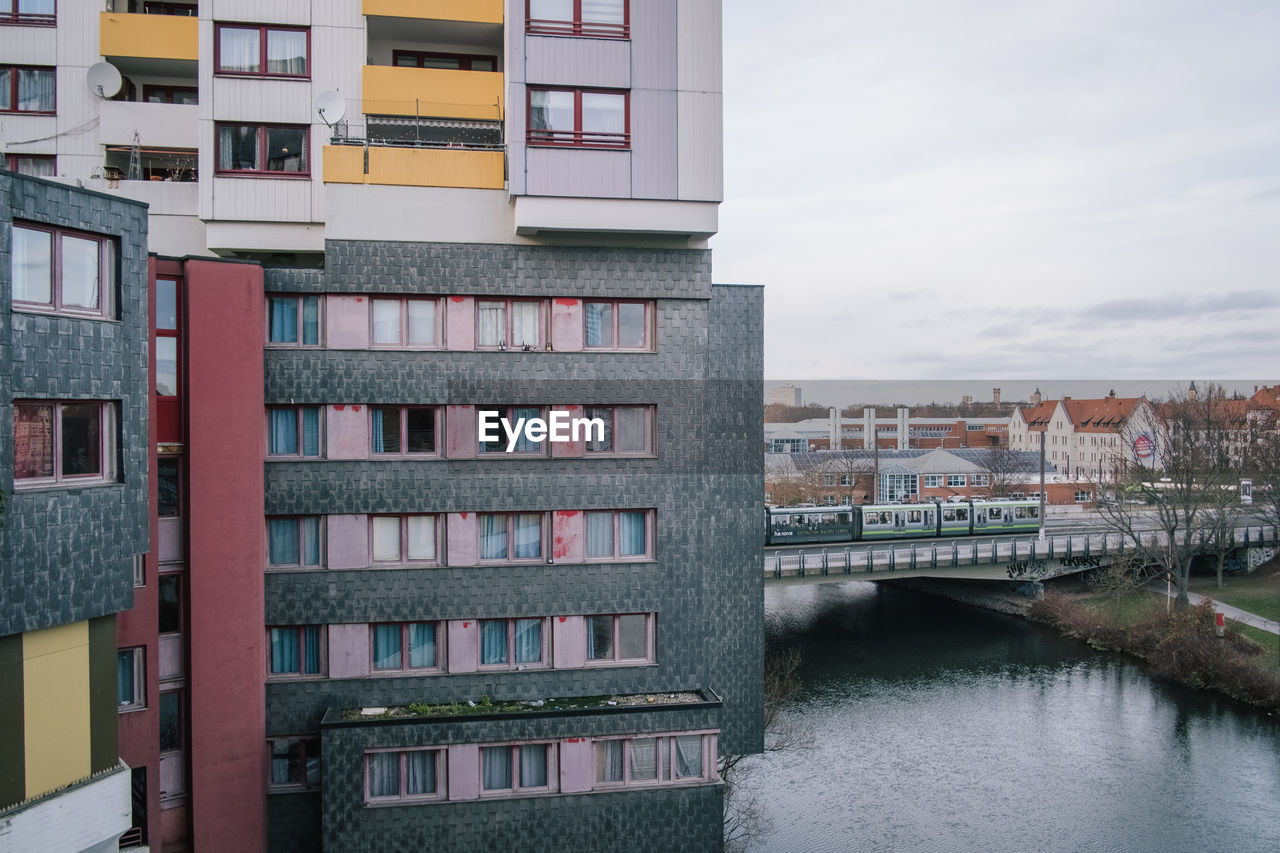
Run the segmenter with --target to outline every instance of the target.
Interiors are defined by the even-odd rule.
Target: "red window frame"
[[[403,50],[393,49],[392,66],[396,67],[423,68],[422,61],[426,59],[456,59],[459,63],[459,70],[472,71],[471,65],[474,60],[488,60],[492,65],[492,71],[498,71],[498,63],[496,55],[471,54],[429,51]],[[403,65],[399,62],[401,58],[410,58],[416,60],[417,65]]]
[[[26,160],[46,162],[53,164],[53,174],[56,175],[56,155],[40,154],[8,153],[4,157],[4,168],[16,173],[30,175],[31,173],[21,171],[18,165],[19,160]]]
[[[573,21],[563,21],[532,18],[530,0],[525,0],[526,22],[526,33],[533,35],[571,36],[618,39],[629,39],[629,0],[623,0],[623,24],[615,24],[595,22],[583,22],[582,17],[582,0],[573,0]]]
[[[104,401],[86,400],[19,399],[13,401],[14,415],[13,421],[14,483],[15,488],[36,488],[49,486],[111,482],[114,465],[114,425],[112,421],[112,404]],[[79,474],[63,474],[65,455],[62,409],[67,406],[96,407],[97,413],[98,471]],[[50,451],[48,455],[52,474],[20,477],[17,468],[18,421],[17,409],[23,407],[52,407],[49,429]]]
[[[10,107],[6,109],[0,109],[0,114],[41,115],[55,115],[57,103],[57,90],[56,67],[50,66],[19,64],[0,64],[0,70],[7,70],[13,72],[24,70],[46,71],[52,73],[54,82],[53,91],[53,107],[47,110],[26,110],[18,109],[18,75],[14,73],[9,74],[9,99]]]
[[[143,102],[150,103],[161,103],[172,104],[177,103],[174,99],[175,93],[189,93],[196,94],[198,100],[198,87],[192,86],[180,86],[143,84]],[[162,96],[161,100],[151,101],[151,94],[158,94]]]
[[[219,22],[215,24],[214,63],[214,74],[218,76],[259,78],[264,77],[301,80],[310,79],[312,67],[310,59],[311,48],[310,27],[286,26],[250,23]],[[301,74],[290,74],[267,71],[268,43],[268,33],[273,31],[280,32],[304,32],[306,39],[306,71]],[[260,69],[256,71],[224,70],[221,65],[221,42],[222,30],[226,29],[259,30],[259,57]]]
[[[215,174],[226,176],[246,176],[282,179],[311,179],[311,166],[310,125],[246,122],[217,122],[215,126]],[[260,167],[255,169],[224,169],[216,166],[221,160],[221,138],[220,130],[224,127],[255,127],[257,132],[257,141],[261,158]],[[268,151],[267,131],[273,128],[279,128],[303,131],[303,146],[306,157],[306,171],[278,171],[265,168]]]
[[[617,89],[545,86],[526,86],[526,116],[532,116],[532,92],[570,92],[574,94],[574,131],[535,129],[527,126],[526,133],[526,143],[531,146],[546,147],[584,148],[614,150],[630,150],[630,91]],[[599,132],[583,132],[582,127],[583,116],[582,99],[583,93],[622,95],[624,99],[624,129],[623,133]]]
[[[56,26],[57,5],[55,0],[54,12],[49,14],[31,13],[25,13],[18,10],[20,0],[0,0],[7,9],[0,9],[0,25],[37,26]]]

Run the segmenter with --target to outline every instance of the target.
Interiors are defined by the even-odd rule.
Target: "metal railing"
[[[351,99],[346,102],[344,118],[330,124],[330,144],[428,148],[460,148],[472,150],[504,150],[504,124],[500,104],[463,104],[422,100]]]

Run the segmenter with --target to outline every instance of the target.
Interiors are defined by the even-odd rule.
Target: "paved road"
[[[1259,615],[1213,600],[1214,612],[1222,613],[1229,619],[1256,627],[1268,632],[1280,635],[1280,622],[1267,619]],[[1198,605],[1206,599],[1211,597],[1188,591],[1188,597],[1192,604]],[[1176,597],[1176,592],[1166,588],[1161,589],[1160,585],[1152,584],[1151,588],[1164,592],[1171,597]]]

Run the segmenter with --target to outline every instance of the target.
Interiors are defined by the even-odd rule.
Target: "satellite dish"
[[[119,70],[109,63],[104,61],[93,65],[87,70],[86,81],[90,92],[100,98],[107,99],[114,97],[120,90],[122,85],[122,78]]]
[[[331,127],[345,116],[346,102],[340,92],[334,91],[325,91],[316,97],[315,102],[316,111],[322,122]]]

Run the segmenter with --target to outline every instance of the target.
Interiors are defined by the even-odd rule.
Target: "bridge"
[[[904,577],[1035,582],[1109,566],[1140,551],[1136,543],[1115,531],[1087,531],[1045,532],[1044,539],[1034,536],[978,537],[840,544],[823,546],[767,548],[764,558],[765,586],[890,580]],[[1250,569],[1275,555],[1279,538],[1276,526],[1252,525],[1235,528],[1236,556],[1242,554]],[[1167,542],[1168,534],[1155,529],[1139,533],[1144,547],[1148,549]]]

